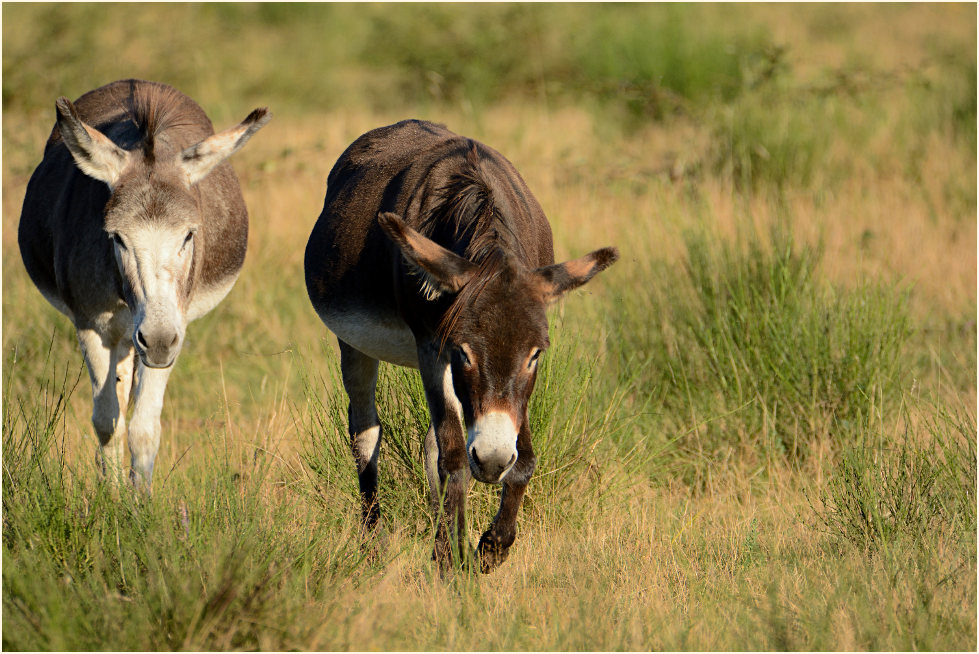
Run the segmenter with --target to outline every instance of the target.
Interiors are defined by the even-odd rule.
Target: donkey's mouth
[[[137,355],[146,368],[163,369],[170,368],[175,362],[177,357],[174,355],[165,361],[153,360],[148,354],[137,347],[136,350]]]
[[[498,484],[502,483],[503,479],[510,470],[512,468],[508,468],[496,474],[488,474],[481,469],[470,462],[470,471],[473,478],[477,481],[488,484]]]
[[[139,357],[143,363],[147,368],[160,369],[164,369],[172,367],[175,361],[175,358],[167,363],[163,364],[154,363],[143,357]]]

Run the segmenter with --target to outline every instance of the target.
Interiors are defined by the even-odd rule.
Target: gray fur
[[[136,363],[138,379],[133,420],[146,435],[128,437],[134,465],[141,460],[134,482],[148,484],[159,436],[159,410],[167,374],[146,373],[151,368],[170,368],[177,354],[184,324],[210,310],[230,290],[243,265],[247,245],[248,217],[238,180],[226,158],[271,118],[266,109],[254,111],[242,124],[207,142],[215,134],[210,120],[196,102],[165,84],[135,80],[113,82],[83,95],[74,104],[62,97],[56,103],[56,120],[41,161],[28,183],[18,231],[19,248],[28,274],[43,295],[75,324],[92,378],[96,406],[92,416],[104,451],[118,451],[119,426],[125,422],[126,404],[105,399],[110,367]],[[186,234],[193,250],[181,255],[187,275],[175,281],[180,328],[150,324],[156,317],[139,305],[137,280],[127,277],[119,260],[123,234],[138,234],[140,247],[153,249],[153,234]],[[206,171],[198,164],[196,183],[188,183],[188,163],[200,149],[210,153]],[[134,320],[139,311],[147,313],[145,333],[135,333]],[[231,145],[220,158],[211,151],[227,142]]]

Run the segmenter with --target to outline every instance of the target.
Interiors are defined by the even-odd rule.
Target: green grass
[[[972,417],[918,402],[915,411],[919,430],[928,434],[926,439],[916,438],[911,433],[912,414],[906,411],[903,433],[895,435],[881,433],[879,421],[872,421],[856,439],[843,447],[837,472],[824,492],[821,510],[817,512],[822,523],[838,540],[868,550],[887,551],[899,546],[904,538],[917,548],[929,546],[933,533],[940,532],[950,539],[974,539],[976,530],[976,426]]]
[[[301,507],[267,502],[268,486],[278,484],[265,458],[231,461],[219,443],[226,434],[203,434],[214,444],[200,452],[181,475],[162,474],[156,478],[152,497],[117,491],[96,479],[89,461],[70,461],[64,445],[64,407],[79,380],[52,363],[50,375],[34,400],[11,401],[6,394],[3,407],[4,459],[3,556],[18,565],[4,565],[4,647],[10,649],[63,650],[103,649],[110,644],[117,649],[275,649],[302,642],[285,626],[297,622],[310,595],[327,598],[347,582],[334,583],[338,577],[361,576],[366,558],[342,523],[340,511],[311,518]],[[297,524],[287,538],[270,537],[277,529]],[[105,601],[100,611],[79,610]]]
[[[883,553],[868,556],[861,541],[828,539],[824,544],[775,537],[782,511],[750,511],[731,497],[692,514],[689,496],[654,495],[668,513],[650,507],[646,493],[618,492],[618,511],[595,512],[590,503],[570,510],[587,519],[571,524],[534,510],[523,517],[525,550],[541,539],[547,548],[522,575],[441,581],[427,561],[431,541],[422,533],[412,535],[411,520],[397,515],[378,550],[361,551],[351,494],[320,478],[282,484],[281,471],[257,458],[234,475],[219,447],[204,454],[185,472],[158,485],[152,497],[117,496],[65,459],[56,406],[71,389],[71,377],[53,367],[48,395],[39,397],[37,408],[5,406],[4,648],[12,649],[354,649],[369,641],[385,646],[405,641],[426,649],[504,648],[605,649],[617,643],[630,648],[697,649],[735,642],[758,649],[823,649],[839,646],[845,631],[852,647],[860,649],[940,649],[961,640],[948,640],[951,633],[970,630],[968,619],[950,599],[955,588],[975,600],[968,551],[975,552],[974,449],[969,450],[970,424],[948,417],[927,427],[945,450],[945,468],[929,494],[901,496],[901,529],[889,533]],[[888,472],[905,472],[902,449],[883,468],[862,468],[872,487],[846,485],[846,469],[830,487],[890,499],[889,491],[916,487],[890,484]],[[902,520],[916,509],[930,512],[927,524]],[[826,508],[827,525],[846,528],[833,508]],[[604,597],[602,611],[595,612],[592,592]],[[964,479],[953,462],[956,455],[966,463]],[[729,617],[720,624],[713,617],[723,606]],[[929,461],[912,452],[914,466]]]
[[[552,97],[559,101],[587,98],[615,113],[624,113],[632,122],[663,118],[713,99],[729,100],[743,91],[745,70],[765,50],[766,40],[762,34],[734,35],[713,24],[704,31],[700,9],[687,5],[656,6],[596,5],[569,12],[566,8],[544,5],[491,5],[471,7],[431,4],[407,15],[385,13],[372,17],[372,34],[363,52],[364,61],[380,67],[402,71],[402,94],[415,101],[464,100],[477,107],[515,95],[522,97]],[[571,40],[558,38],[559,34],[576,34]]]
[[[774,184],[777,188],[814,185],[816,175],[829,171],[828,154],[833,138],[837,136],[844,121],[836,117],[838,99],[805,98],[801,99],[783,91],[766,90],[757,92],[721,108],[718,113],[709,160],[715,173],[731,178],[740,187],[751,190],[766,184]],[[837,181],[831,178],[822,183]]]
[[[642,274],[657,281],[644,293],[635,296],[608,338],[618,356],[620,377],[630,376],[637,365],[644,369],[641,392],[656,399],[650,404],[661,407],[661,414],[643,421],[648,428],[666,431],[691,480],[703,480],[717,460],[746,457],[764,465],[777,461],[791,464],[804,460],[828,442],[835,448],[849,439],[869,417],[881,411],[890,413],[911,383],[904,355],[911,332],[905,294],[894,288],[864,285],[852,289],[834,288],[819,280],[820,248],[796,244],[789,225],[781,225],[764,238],[751,230],[733,243],[693,232],[685,236],[686,256],[681,265],[653,263]]]

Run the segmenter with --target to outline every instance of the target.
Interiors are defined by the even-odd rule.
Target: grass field
[[[3,5],[3,503],[3,648],[14,650],[245,649],[626,650],[972,650],[976,649],[976,18],[974,5],[50,5]],[[382,519],[378,539],[361,548],[356,478],[348,449],[335,341],[312,311],[303,284],[302,257],[334,160],[361,132],[408,117],[428,118],[498,148],[520,171],[551,219],[559,260],[616,244],[622,260],[551,311],[552,337],[533,402],[538,471],[531,482],[509,560],[490,576],[439,576],[430,559],[433,534],[419,452],[428,418],[417,373],[383,365],[378,399],[387,437],[380,454]],[[32,288],[17,252],[16,229],[25,187],[54,121],[53,101],[128,76],[168,82],[198,100],[220,130],[267,104],[275,117],[234,159],[251,216],[250,249],[238,285],[212,313],[192,324],[169,386],[152,497],[117,496],[96,483],[90,389],[72,326]],[[469,491],[472,540],[492,517],[499,489],[477,484]]]

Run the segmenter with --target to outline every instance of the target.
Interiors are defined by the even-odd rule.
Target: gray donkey
[[[183,342],[187,323],[207,313],[225,297],[238,277],[246,253],[248,217],[237,178],[226,159],[272,118],[267,109],[256,109],[239,125],[215,135],[211,121],[194,101],[167,85],[139,80],[117,81],[82,95],[74,104],[62,96],[56,103],[57,122],[46,144],[43,159],[29,180],[18,230],[19,249],[29,276],[47,300],[73,321],[92,383],[94,407],[92,421],[101,445],[97,460],[102,471],[114,479],[123,469],[123,439],[127,434],[131,460],[130,478],[137,488],[149,488],[161,433],[160,416],[168,378]],[[133,413],[127,429],[125,416],[132,388],[135,392]]]

